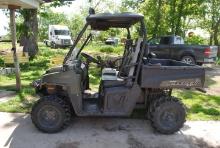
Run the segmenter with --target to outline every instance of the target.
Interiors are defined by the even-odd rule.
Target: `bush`
[[[205,41],[202,37],[194,35],[195,36],[187,37],[185,41],[188,45],[189,44],[200,45],[205,43]]]
[[[3,67],[4,66],[4,62],[3,58],[0,57],[0,67]]]
[[[216,63],[218,64],[216,65],[220,65],[220,57],[216,57],[218,58]]]

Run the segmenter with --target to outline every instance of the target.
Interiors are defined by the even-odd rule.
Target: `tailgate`
[[[208,58],[213,58],[217,57],[218,47],[216,46],[210,46],[210,52]]]

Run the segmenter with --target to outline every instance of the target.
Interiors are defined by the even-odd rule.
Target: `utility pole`
[[[17,7],[18,6],[9,6],[10,12],[10,25],[11,31],[12,47],[13,55],[14,63],[16,78],[16,90],[19,91],[21,90],[21,86],[20,73],[19,61],[18,60],[16,50],[16,31],[15,16],[15,11]]]

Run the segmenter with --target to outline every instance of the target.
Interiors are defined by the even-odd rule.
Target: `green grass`
[[[92,43],[91,45],[91,42],[83,51],[83,52],[89,53],[95,56],[98,56],[99,55],[103,57],[101,58],[105,57],[104,58],[110,55],[111,54],[113,56],[121,56],[123,53],[124,49],[123,45],[114,46],[106,45],[102,43],[98,43],[96,44]]]
[[[39,52],[35,59],[33,59],[30,63],[25,65],[21,65],[21,73],[22,87],[22,91],[18,93],[13,99],[9,101],[4,103],[0,103],[0,111],[9,112],[29,112],[31,108],[37,97],[36,97],[34,89],[29,86],[32,81],[39,78],[47,69],[54,66],[50,64],[51,59],[55,56],[65,55],[68,51],[68,49],[51,49],[45,46],[41,43],[39,43]],[[220,96],[209,95],[201,93],[195,91],[183,90],[177,90],[179,91],[174,91],[174,95],[180,98],[186,106],[188,114],[187,119],[190,120],[220,120]],[[100,43],[96,44],[89,44],[83,52],[89,53],[95,57],[99,55],[103,58],[106,59],[112,56],[120,56],[123,51],[123,46],[120,45],[114,48],[111,46],[107,46]],[[100,69],[95,66],[97,65],[91,64],[89,73],[90,81],[90,88],[97,91],[99,87],[100,77]],[[9,75],[7,76],[0,76],[0,89],[11,90],[15,90],[15,75]],[[132,117],[140,117],[145,115],[145,111],[141,110],[136,110]],[[220,82],[216,82],[211,79],[207,79],[207,85],[212,86],[218,86]],[[4,48],[10,47],[10,43],[9,45],[4,44]],[[0,48],[1,50],[1,43]]]
[[[179,91],[174,91],[174,96],[180,97],[182,101],[186,106],[188,114],[187,118],[190,120],[220,120],[220,96],[209,95],[195,91],[187,90],[177,90]]]
[[[32,106],[36,99],[35,90],[26,85],[23,85],[22,91],[18,93],[17,94],[15,97],[8,101],[3,103],[0,103],[0,111],[7,112],[18,112],[25,113],[30,112]]]
[[[55,56],[65,55],[68,51],[68,49],[51,49],[47,47],[46,47],[41,43],[39,43],[39,52],[37,56],[31,61],[27,64],[20,65],[21,75],[22,89],[18,94],[17,92],[16,96],[9,101],[4,103],[0,103],[0,111],[9,112],[29,112],[32,105],[35,100],[36,100],[35,91],[30,85],[30,83],[34,80],[39,79],[42,74],[49,68],[52,66],[50,62],[51,59]],[[15,76],[16,75],[13,74],[9,75],[0,75],[0,89],[3,90],[15,90]],[[4,43],[2,47],[2,42],[0,45],[0,49],[10,49],[10,43]],[[6,65],[9,67],[13,67],[13,65]]]
[[[0,111],[7,112],[29,112],[33,103],[37,98],[35,94],[35,90],[30,86],[30,83],[34,80],[39,79],[42,74],[48,69],[53,66],[50,61],[53,57],[58,56],[65,55],[68,51],[70,49],[52,49],[48,47],[46,47],[43,43],[39,43],[39,52],[37,56],[31,61],[28,64],[20,65],[21,75],[22,88],[21,92],[17,93],[16,96],[9,101],[4,103],[0,103]],[[97,91],[99,86],[100,79],[100,70],[93,64],[91,64],[89,75],[90,79],[90,87],[93,90]],[[6,75],[0,75],[0,89],[3,90],[16,90],[15,87],[15,74],[4,76]],[[100,50],[102,50],[106,48],[113,48],[109,46],[109,47],[102,44],[91,44],[90,43],[84,51],[85,52],[90,53],[95,56],[101,55],[100,54]],[[119,55],[123,50],[121,50],[122,46],[117,46],[113,51],[102,52],[102,57],[106,58],[111,52],[115,56]],[[8,43],[0,43],[0,50],[6,50],[4,49],[10,50],[12,44]],[[13,65],[6,65],[9,67],[13,67]]]

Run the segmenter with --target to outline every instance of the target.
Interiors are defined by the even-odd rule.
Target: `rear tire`
[[[163,134],[172,134],[180,130],[183,126],[185,121],[186,113],[184,105],[180,102],[177,98],[169,96],[165,96],[156,100],[151,104],[150,109],[150,118],[152,127],[157,131]]]
[[[67,125],[69,125],[71,118],[71,114],[70,107],[65,101],[61,99],[56,96],[44,96],[44,97],[37,101],[34,105],[32,109],[31,116],[32,121],[35,126],[41,131],[47,133],[55,133],[60,131],[67,127]]]
[[[194,64],[192,65],[196,64],[194,57],[190,56],[183,56],[181,59],[182,62],[189,64]]]

